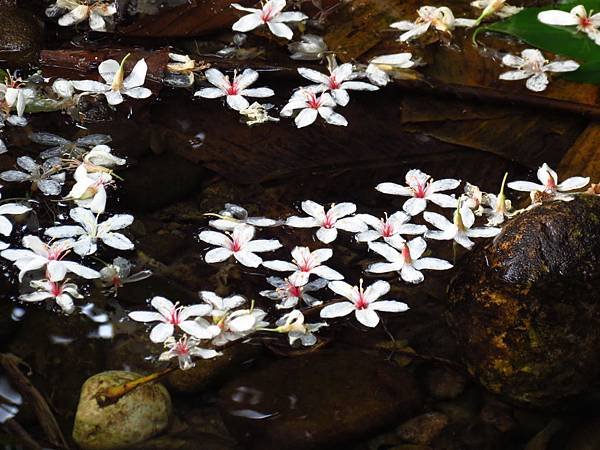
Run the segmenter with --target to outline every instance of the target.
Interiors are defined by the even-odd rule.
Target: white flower
[[[125,56],[120,64],[115,60],[110,59],[102,62],[98,68],[100,76],[104,79],[105,83],[90,80],[72,81],[74,88],[85,93],[99,93],[105,95],[108,103],[111,105],[117,105],[123,103],[123,95],[138,99],[148,98],[153,93],[148,89],[142,86],[145,81],[147,70],[147,65],[144,59],[138,60],[128,77],[124,78],[124,66],[125,62],[130,55]]]
[[[247,210],[237,204],[226,203],[224,209],[219,212],[219,214],[209,213],[204,215],[218,217],[218,219],[212,220],[209,221],[209,225],[212,227],[222,231],[233,231],[235,227],[241,224],[246,224],[258,227],[269,227],[279,225],[281,222],[264,217],[254,217],[248,216]]]
[[[111,137],[103,134],[95,134],[84,136],[73,141],[68,140],[60,136],[46,132],[37,132],[29,135],[29,139],[33,142],[42,145],[51,147],[39,153],[39,155],[42,159],[67,157],[68,158],[81,159],[87,153],[90,148],[111,142]]]
[[[346,298],[350,301],[338,302],[327,305],[321,310],[320,315],[323,318],[332,318],[345,316],[354,311],[356,319],[362,324],[368,327],[376,327],[380,320],[376,311],[391,312],[404,312],[410,308],[405,303],[392,300],[377,300],[382,296],[388,293],[390,289],[389,283],[379,280],[363,290],[361,278],[359,287],[352,286],[342,281],[333,281],[328,284],[329,288],[337,294]]]
[[[440,214],[429,212],[424,212],[424,219],[439,229],[434,231],[428,231],[424,237],[437,240],[453,240],[460,245],[468,249],[472,248],[475,243],[468,238],[475,237],[493,237],[501,232],[500,228],[491,227],[479,228],[472,228],[475,221],[475,217],[472,211],[466,206],[459,204],[454,213],[453,222],[451,222]]]
[[[9,73],[4,82],[5,83],[0,83],[0,102],[4,102],[8,110],[4,112],[8,113],[13,108],[17,113],[18,118],[22,118],[26,107],[35,97],[35,90],[26,86],[26,85],[21,78],[14,78]],[[17,118],[16,124],[20,124]]]
[[[408,171],[405,178],[407,186],[402,186],[395,183],[388,182],[377,185],[375,189],[386,194],[405,196],[412,197],[404,203],[403,210],[408,214],[412,216],[417,215],[425,210],[427,205],[428,200],[444,208],[454,208],[457,204],[457,200],[452,196],[438,192],[454,189],[459,186],[460,181],[455,179],[444,179],[433,181],[430,176],[417,169],[413,169]]]
[[[0,138],[0,154],[3,154],[7,152],[8,150],[6,145],[4,141]]]
[[[313,334],[321,328],[328,326],[325,322],[315,323],[304,323],[304,316],[300,310],[294,310],[282,316],[276,323],[277,327],[274,331],[280,333],[287,333],[290,345],[294,345],[295,342],[299,340],[303,346],[313,346],[317,341],[317,337]]]
[[[479,17],[476,21],[476,25],[489,16],[494,15],[502,19],[512,16],[523,10],[523,8],[506,4],[506,0],[476,0],[471,2],[471,6],[483,10]]]
[[[151,329],[150,338],[152,342],[159,343],[163,342],[174,333],[176,328],[199,339],[211,339],[214,335],[212,331],[200,326],[193,318],[210,314],[211,310],[211,306],[206,304],[199,304],[188,306],[180,306],[163,297],[157,296],[151,300],[151,305],[159,312],[145,311],[138,311],[130,312],[128,315],[132,320],[142,322],[161,322]]]
[[[466,206],[472,210],[476,216],[481,216],[483,212],[483,206],[487,199],[487,195],[482,192],[478,186],[471,184],[467,182],[464,189],[465,194],[461,195],[461,200],[462,204]]]
[[[374,263],[367,268],[367,272],[376,273],[398,272],[402,280],[409,283],[416,284],[420,283],[424,280],[424,276],[420,270],[446,270],[454,267],[449,262],[437,258],[421,257],[424,253],[427,245],[424,239],[418,237],[408,242],[401,243],[397,249],[387,244],[379,242],[373,242],[369,243],[369,248],[384,257],[388,261],[385,263]]]
[[[323,303],[308,293],[319,290],[327,285],[328,280],[320,278],[302,285],[295,284],[288,278],[284,279],[277,277],[268,277],[266,281],[277,289],[273,290],[264,290],[260,292],[260,295],[267,298],[282,302],[275,307],[278,309],[286,309],[296,307],[301,299],[307,306],[316,306]]]
[[[101,281],[104,287],[110,287],[109,291],[113,293],[116,297],[118,289],[122,287],[126,284],[143,280],[151,276],[152,272],[149,270],[143,270],[134,274],[131,274],[132,264],[124,258],[120,257],[116,257],[111,265],[110,263],[100,270],[101,277]]]
[[[210,314],[215,324],[223,320],[233,309],[238,307],[245,303],[246,299],[242,296],[238,295],[234,295],[223,298],[210,291],[200,291],[198,296],[212,307]]]
[[[308,247],[296,247],[291,252],[292,258],[292,262],[277,260],[263,262],[263,266],[275,271],[289,271],[294,272],[287,279],[296,286],[302,286],[306,285],[311,274],[318,276],[327,280],[343,280],[343,275],[327,266],[322,265],[323,262],[329,260],[333,255],[332,249],[318,249],[312,252]]]
[[[318,98],[315,93],[302,89],[295,93],[279,114],[283,117],[290,117],[296,109],[301,109],[300,113],[296,116],[295,121],[297,128],[301,128],[313,124],[319,115],[329,124],[340,126],[347,126],[348,122],[342,115],[335,113],[333,108],[337,105],[329,93],[322,93]]]
[[[17,158],[17,165],[25,171],[10,170],[0,173],[0,179],[9,182],[32,182],[31,190],[34,191],[38,189],[45,195],[56,195],[60,194],[62,186],[65,180],[65,173],[57,173],[61,168],[59,160],[53,159],[46,160],[42,165],[37,164],[30,156],[22,156]]]
[[[65,282],[60,283],[47,280],[37,280],[35,281],[31,281],[30,285],[35,291],[31,293],[20,295],[18,299],[28,302],[36,302],[51,299],[55,300],[66,314],[71,314],[75,309],[73,299],[80,299],[85,298],[78,291],[77,284]]]
[[[485,194],[485,201],[489,208],[484,208],[483,212],[488,218],[487,226],[497,226],[503,223],[506,217],[510,217],[512,208],[511,201],[505,198],[504,189],[508,173],[505,173],[502,183],[500,192],[497,196],[493,194]]]
[[[88,209],[78,207],[70,210],[70,217],[82,226],[69,225],[65,225],[48,228],[45,232],[46,235],[54,239],[74,238],[78,237],[78,240],[74,242],[72,248],[79,256],[86,256],[95,253],[97,249],[97,241],[100,240],[108,246],[120,250],[130,250],[134,248],[134,244],[123,234],[114,232],[116,230],[120,230],[130,225],[135,220],[133,216],[126,214],[117,214],[98,224],[98,218]]]
[[[181,370],[187,370],[193,368],[195,365],[191,358],[195,356],[204,359],[210,359],[223,354],[212,349],[207,349],[199,347],[199,341],[193,337],[189,337],[185,335],[178,340],[171,336],[164,341],[164,347],[168,349],[159,356],[159,361],[167,361],[173,358],[177,358],[179,366]]]
[[[536,92],[540,92],[545,90],[549,82],[546,72],[570,72],[579,69],[579,64],[572,60],[548,62],[540,51],[536,49],[526,49],[521,52],[521,57],[508,54],[502,58],[502,63],[506,66],[518,69],[503,73],[498,77],[503,80],[518,80],[527,79],[526,86],[529,90]]]
[[[171,78],[167,78],[166,81],[176,87],[182,86],[185,87],[193,86],[195,79],[194,73],[198,68],[196,62],[187,55],[183,55],[174,53],[169,53],[170,62],[167,65],[167,70],[172,74]]]
[[[213,333],[218,332],[211,342],[215,345],[222,346],[229,342],[240,339],[252,333],[258,329],[270,325],[264,319],[267,313],[262,310],[252,307],[249,309],[232,311],[226,313],[219,319],[213,316],[212,324],[202,318],[196,319],[196,322],[203,328]]]
[[[357,234],[355,239],[359,242],[371,242],[381,238],[386,242],[392,245],[404,242],[404,238],[400,235],[405,234],[413,235],[426,233],[427,227],[423,225],[410,224],[411,216],[403,212],[399,211],[393,214],[389,217],[382,218],[380,219],[372,215],[366,214],[358,214],[355,216],[374,229],[368,230]]]
[[[346,106],[350,99],[347,90],[361,90],[374,91],[380,88],[368,83],[353,80],[359,75],[355,72],[351,63],[346,63],[338,66],[334,59],[330,59],[331,63],[329,68],[330,74],[326,75],[313,69],[305,68],[297,68],[300,75],[307,79],[318,84],[307,86],[304,89],[314,93],[330,91],[333,99],[339,106]]]
[[[238,10],[251,13],[244,16],[232,25],[232,30],[240,32],[247,32],[266,24],[271,32],[276,36],[290,40],[293,36],[293,32],[284,22],[299,22],[308,19],[306,15],[300,12],[281,12],[286,6],[286,0],[268,0],[263,4],[262,9],[244,7],[234,2],[231,6]]]
[[[11,233],[13,228],[12,223],[4,216],[9,215],[18,215],[23,214],[31,210],[31,208],[27,206],[14,203],[7,203],[0,206],[0,235],[6,236],[8,237]],[[9,245],[4,242],[0,240],[0,250],[6,249]]]
[[[112,184],[112,178],[110,174],[102,172],[89,173],[84,163],[75,170],[74,177],[76,182],[72,187],[66,198],[74,200],[78,206],[90,209],[94,214],[100,214],[104,212],[106,205],[107,196],[105,186]]]
[[[573,199],[572,195],[562,193],[585,187],[590,181],[590,177],[571,177],[558,184],[558,174],[545,163],[537,170],[537,176],[541,184],[525,181],[517,181],[508,183],[508,187],[514,190],[525,192],[529,192],[533,195],[537,192],[544,194],[544,198],[568,201]]]
[[[89,18],[89,24],[91,29],[95,31],[102,32],[106,31],[107,20],[116,14],[117,10],[116,3],[110,3],[101,1],[89,4],[75,0],[58,0],[55,4],[46,9],[46,15],[49,17],[54,17],[64,10],[68,10],[68,13],[59,18],[58,23],[61,26],[71,26],[82,22]]]
[[[268,110],[272,108],[273,105],[269,104],[264,105],[257,102],[254,102],[247,108],[241,110],[240,113],[244,118],[245,121],[248,126],[269,122],[279,122],[280,118],[273,117],[268,115]]]
[[[568,12],[560,10],[549,10],[540,12],[537,17],[539,21],[547,25],[560,26],[577,26],[577,30],[585,33],[598,45],[600,45],[600,30],[597,29],[600,27],[600,12],[589,16],[584,5],[577,5]]]
[[[300,41],[288,44],[288,50],[292,53],[289,58],[296,60],[320,60],[327,51],[327,45],[321,36],[310,34],[303,34]]]
[[[235,227],[233,231],[230,235],[213,231],[202,231],[199,235],[200,240],[219,247],[206,252],[205,261],[208,263],[215,263],[224,261],[233,256],[241,264],[248,267],[258,267],[262,262],[262,258],[254,253],[273,251],[282,247],[281,243],[277,240],[252,240],[256,229],[251,225],[242,224]]]
[[[87,169],[89,172],[96,171],[93,166],[104,168],[112,168],[116,166],[120,166],[125,164],[126,160],[113,155],[109,146],[105,145],[96,145],[84,155],[83,162],[88,165]]]
[[[20,269],[19,278],[20,282],[27,272],[44,268],[46,269],[47,278],[51,281],[54,282],[63,280],[67,272],[71,272],[84,278],[89,279],[100,278],[100,273],[75,262],[62,259],[70,252],[73,242],[66,240],[49,244],[45,244],[36,236],[29,235],[22,238],[22,244],[25,249],[6,249],[0,253],[1,256],[11,261]]]
[[[414,67],[415,63],[412,59],[412,53],[398,53],[396,54],[381,55],[370,60],[366,70],[366,75],[371,82],[379,86],[385,86],[390,82],[390,78],[387,72],[399,69],[406,69]]]
[[[54,81],[52,85],[52,91],[60,97],[64,99],[72,98],[75,92],[75,88],[73,86],[71,81],[65,79],[59,78]]]
[[[338,229],[354,233],[366,231],[368,227],[364,222],[355,216],[351,217],[345,217],[356,212],[356,204],[346,202],[332,205],[326,213],[323,206],[316,203],[310,200],[302,201],[301,208],[311,217],[301,217],[295,216],[289,217],[286,221],[286,226],[301,228],[307,228],[320,227],[315,236],[323,243],[328,244],[334,241],[337,237],[338,233]]]
[[[232,81],[219,70],[212,68],[205,72],[206,79],[215,87],[202,88],[193,95],[205,98],[215,98],[226,97],[227,104],[233,109],[239,111],[247,109],[250,105],[245,96],[262,98],[273,96],[274,92],[272,89],[264,87],[248,89],[248,87],[256,81],[259,76],[257,72],[251,69],[246,69],[239,76],[235,70]]]
[[[441,32],[446,33],[450,33],[456,26],[469,27],[475,25],[475,20],[465,19],[455,19],[451,10],[447,7],[422,6],[417,10],[418,18],[414,23],[406,20],[393,23],[389,26],[406,32],[400,36],[399,41],[404,42],[415,39],[424,34],[432,27]]]

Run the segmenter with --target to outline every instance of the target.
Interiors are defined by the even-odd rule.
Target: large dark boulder
[[[36,18],[31,12],[21,9],[12,7],[0,1],[0,68],[9,69],[23,68],[28,65],[35,64],[38,60],[40,47],[42,43],[43,35],[43,23]]]
[[[493,241],[468,255],[459,266],[457,274],[450,286],[448,321],[455,333],[465,361],[471,373],[489,390],[517,403],[536,406],[569,405],[566,401],[584,393],[600,373],[600,196],[581,195],[571,202],[554,202],[542,205],[513,219]]]

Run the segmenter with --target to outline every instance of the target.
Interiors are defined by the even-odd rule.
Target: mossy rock
[[[574,201],[548,203],[521,214],[508,223],[493,241],[469,254],[459,264],[456,275],[449,288],[449,308],[447,319],[457,338],[461,352],[470,372],[489,390],[519,404],[542,407],[555,405],[568,406],[568,402],[585,393],[600,373],[600,196],[580,195]]]

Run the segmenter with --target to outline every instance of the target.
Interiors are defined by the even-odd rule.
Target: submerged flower
[[[67,194],[67,198],[75,201],[78,206],[90,209],[93,213],[98,214],[103,213],[106,207],[107,196],[105,186],[112,184],[112,178],[109,173],[101,172],[89,173],[85,164],[81,164],[75,171],[74,178],[76,182],[72,187],[71,191]]]
[[[296,307],[301,299],[307,306],[313,306],[320,305],[322,302],[308,293],[324,288],[327,284],[328,280],[320,278],[302,285],[293,282],[288,278],[284,279],[277,277],[269,277],[265,280],[275,288],[275,290],[264,290],[260,292],[260,295],[267,298],[280,301],[280,304],[276,305],[276,309],[284,309]]]
[[[233,80],[230,81],[229,76],[225,76],[221,71],[211,68],[205,72],[206,79],[215,87],[202,88],[193,95],[196,96],[210,99],[215,98],[226,97],[227,104],[233,109],[239,111],[246,109],[251,105],[245,97],[257,97],[261,98],[273,96],[274,92],[272,89],[264,87],[248,89],[248,87],[258,79],[258,73],[251,69],[246,69],[239,75],[234,70]]]
[[[390,82],[390,78],[387,72],[399,69],[407,69],[412,67],[416,64],[412,59],[412,53],[396,53],[398,54],[381,55],[370,60],[366,70],[366,74],[369,80],[378,86],[385,86]]]
[[[95,31],[102,32],[107,31],[107,21],[117,13],[117,5],[114,3],[99,1],[87,4],[85,1],[73,0],[57,0],[55,4],[46,9],[46,16],[53,17],[66,10],[70,11],[59,18],[58,23],[61,26],[69,26],[77,24],[89,19],[90,28]]]
[[[201,317],[195,321],[203,328],[211,332],[215,336],[212,342],[214,345],[221,346],[229,342],[240,339],[252,333],[258,329],[268,326],[268,322],[263,320],[266,315],[265,311],[252,307],[250,309],[227,311],[218,316],[213,316],[211,323]]]
[[[300,41],[288,44],[288,50],[292,53],[289,58],[296,60],[321,60],[328,49],[327,45],[321,36],[310,34],[303,34]]]
[[[600,45],[600,16],[600,12],[592,15],[592,11],[588,14],[584,5],[577,5],[568,12],[560,10],[548,10],[540,12],[537,17],[539,21],[547,25],[560,26],[577,26],[577,30],[583,32],[598,45]]]
[[[60,194],[65,178],[65,173],[58,173],[61,169],[60,161],[54,159],[50,159],[41,164],[37,164],[30,156],[22,156],[17,158],[17,165],[25,171],[11,170],[0,173],[0,179],[9,182],[30,182],[32,191],[40,190],[45,195],[56,195]]]
[[[299,340],[303,346],[312,346],[318,341],[314,333],[318,331],[320,328],[328,326],[327,323],[322,322],[316,323],[304,323],[305,318],[301,311],[297,310],[294,310],[282,316],[276,323],[277,327],[273,331],[280,333],[284,333],[288,334],[289,343],[292,345]]]
[[[572,195],[562,193],[571,191],[585,187],[590,181],[590,177],[571,177],[558,184],[558,174],[545,163],[537,170],[537,176],[541,184],[525,181],[517,181],[508,183],[508,187],[514,190],[525,192],[529,192],[533,195],[537,192],[544,194],[544,198],[568,201],[573,199]]]
[[[241,264],[248,267],[257,267],[262,263],[263,259],[254,253],[273,251],[282,247],[281,243],[276,239],[268,240],[252,240],[256,229],[252,226],[244,224],[240,224],[234,228],[230,235],[213,231],[202,231],[199,235],[200,240],[218,247],[208,251],[205,256],[206,263],[213,263],[225,261],[232,256]]]
[[[238,10],[251,13],[243,17],[233,24],[232,30],[240,32],[247,32],[266,24],[270,31],[276,36],[290,40],[293,36],[293,32],[284,22],[299,22],[308,19],[308,16],[300,12],[282,12],[286,5],[286,0],[267,0],[260,9],[244,7],[236,3],[232,3],[231,6]]]
[[[13,227],[12,223],[4,216],[9,215],[18,215],[23,214],[31,210],[31,208],[27,206],[15,203],[8,203],[0,205],[0,235],[7,236],[7,237],[11,234]],[[0,250],[6,249],[9,245],[0,240]]]
[[[286,221],[286,226],[301,228],[307,228],[320,227],[316,234],[319,240],[326,244],[333,242],[337,237],[338,233],[338,229],[354,233],[362,232],[367,230],[367,225],[361,220],[355,216],[351,217],[346,217],[356,212],[356,205],[352,203],[346,202],[332,205],[326,213],[323,206],[310,200],[302,201],[301,207],[303,211],[309,215],[309,217],[301,217],[295,216],[289,217]]]
[[[416,284],[420,283],[424,280],[424,276],[421,271],[424,270],[446,270],[454,267],[449,262],[437,258],[421,257],[424,253],[427,245],[424,239],[418,237],[408,242],[401,243],[399,247],[395,248],[385,243],[377,242],[373,242],[369,243],[369,248],[384,257],[388,261],[384,263],[376,263],[372,264],[367,268],[367,272],[376,273],[398,272],[401,279],[406,282]]]
[[[109,287],[109,291],[113,293],[116,297],[119,288],[120,288],[127,284],[143,280],[151,276],[152,272],[149,270],[143,270],[137,273],[131,274],[132,264],[127,259],[120,257],[116,257],[111,264],[109,264],[100,270],[101,277],[101,281],[104,287]]]
[[[167,65],[167,69],[169,73],[165,81],[176,87],[182,86],[183,87],[188,87],[193,85],[195,80],[195,72],[207,66],[199,66],[196,62],[187,55],[173,53],[169,53],[169,57],[170,61]]]
[[[72,248],[79,256],[86,256],[95,253],[97,249],[97,241],[100,240],[108,246],[120,250],[130,250],[134,248],[134,245],[124,234],[114,232],[120,230],[130,225],[135,220],[133,216],[126,214],[117,214],[98,224],[98,218],[88,209],[78,207],[70,210],[70,218],[82,226],[69,225],[65,225],[48,228],[44,233],[54,239],[74,238],[78,237],[77,241],[74,242]]]
[[[368,327],[376,327],[380,321],[377,311],[386,312],[404,312],[410,308],[405,303],[393,300],[377,300],[382,296],[388,293],[390,289],[389,283],[380,280],[375,282],[365,289],[363,289],[361,278],[359,286],[353,286],[342,281],[333,281],[328,284],[329,288],[337,294],[346,298],[350,301],[338,302],[325,306],[320,312],[321,318],[332,318],[345,316],[353,312],[357,320],[362,324]]]
[[[4,141],[0,138],[0,154],[3,154],[7,152],[8,150],[6,145]]]
[[[469,27],[475,25],[475,20],[465,19],[455,19],[454,15],[448,7],[422,6],[417,11],[418,17],[415,22],[407,21],[406,20],[393,23],[389,26],[405,32],[400,36],[399,41],[404,42],[415,39],[424,34],[432,27],[443,33],[451,33],[456,26]]]
[[[457,201],[454,197],[440,192],[457,188],[461,181],[454,179],[444,179],[433,181],[432,177],[417,169],[413,169],[408,171],[405,178],[407,186],[403,186],[395,183],[388,182],[377,185],[375,189],[386,194],[405,196],[412,197],[404,203],[403,209],[408,215],[415,216],[426,210],[428,200],[443,208],[452,208],[456,207]]]
[[[168,337],[164,342],[164,347],[168,349],[159,356],[159,361],[167,361],[174,358],[178,359],[179,368],[182,370],[187,370],[196,367],[191,357],[199,357],[203,359],[210,359],[223,354],[212,349],[207,349],[199,347],[200,340],[184,335],[178,341],[172,336]]]
[[[116,166],[121,166],[125,164],[126,160],[113,155],[110,147],[106,145],[97,145],[83,155],[83,161],[87,166],[87,170],[90,172],[102,172],[104,168],[110,169]]]
[[[84,297],[78,291],[77,285],[73,283],[63,282],[55,282],[47,280],[38,280],[34,281],[31,281],[30,285],[35,291],[31,293],[20,295],[18,299],[28,302],[36,302],[51,299],[55,300],[56,302],[66,314],[71,314],[74,310],[74,299],[81,299]]]
[[[269,116],[268,110],[274,106],[270,104],[261,104],[257,102],[254,102],[247,108],[240,110],[240,113],[244,118],[245,123],[249,126],[269,122],[279,122],[280,119],[275,117]]]
[[[472,211],[466,206],[459,204],[454,212],[453,223],[440,214],[429,212],[424,213],[424,219],[440,230],[428,231],[425,235],[426,238],[438,240],[453,240],[460,245],[468,249],[472,249],[474,242],[469,238],[486,237],[493,237],[500,233],[501,228],[489,227],[482,228],[480,227],[472,228],[475,221],[475,217]]]
[[[279,114],[283,117],[289,117],[293,114],[294,110],[301,109],[295,119],[296,128],[302,128],[315,122],[319,115],[329,124],[340,126],[347,126],[348,122],[344,117],[332,109],[337,105],[329,93],[323,93],[317,97],[316,93],[301,89],[295,93]]]
[[[37,132],[29,135],[29,139],[33,142],[42,145],[51,147],[39,153],[39,155],[42,159],[66,157],[71,158],[80,159],[93,147],[99,146],[111,142],[111,137],[103,134],[95,134],[84,136],[73,141],[68,140],[55,134],[46,132]]]
[[[404,238],[400,235],[405,234],[413,235],[426,233],[427,227],[423,225],[410,224],[411,216],[403,212],[399,211],[390,216],[383,218],[378,218],[372,215],[366,214],[358,214],[355,216],[373,228],[369,230],[357,234],[355,239],[359,242],[371,242],[383,238],[384,241],[392,245],[404,242]]]
[[[296,247],[291,251],[292,258],[292,262],[277,260],[267,261],[263,262],[263,266],[275,271],[289,271],[294,272],[288,278],[291,283],[296,286],[303,286],[307,284],[311,273],[327,280],[343,280],[343,275],[327,266],[321,264],[330,259],[333,255],[332,249],[318,249],[311,252],[308,247]]]
[[[128,315],[132,320],[142,322],[162,322],[153,327],[150,334],[150,341],[157,343],[164,342],[168,337],[172,336],[177,328],[199,339],[209,339],[215,336],[211,332],[198,324],[193,318],[210,314],[211,309],[210,305],[204,304],[200,304],[188,306],[180,306],[163,297],[157,296],[151,300],[151,305],[159,312],[145,311],[138,311],[130,312]]]
[[[145,82],[147,70],[147,65],[144,59],[139,59],[130,73],[125,79],[124,72],[124,64],[130,55],[128,54],[123,59],[121,63],[112,59],[104,61],[100,64],[98,68],[100,76],[104,79],[105,83],[90,80],[72,81],[74,88],[85,93],[97,93],[105,95],[107,100],[110,105],[117,105],[123,102],[123,95],[138,99],[148,98],[153,92],[143,86]]]
[[[37,237],[32,235],[23,237],[22,242],[24,249],[9,249],[3,250],[0,254],[3,257],[11,261],[20,269],[19,278],[20,282],[27,272],[45,268],[48,279],[53,282],[61,281],[69,271],[86,279],[94,279],[100,277],[100,273],[94,270],[72,261],[64,260],[64,257],[70,252],[73,242],[68,240],[46,244]]]
[[[230,203],[226,203],[224,209],[217,214],[210,213],[204,214],[208,216],[216,216],[217,219],[209,221],[209,225],[212,227],[222,231],[233,231],[235,227],[241,224],[245,224],[260,227],[269,227],[281,224],[278,221],[264,217],[253,216],[249,216],[246,209],[238,205]]]
[[[503,80],[520,80],[527,79],[526,84],[527,89],[536,92],[540,92],[545,90],[549,82],[547,72],[570,72],[579,69],[579,64],[572,60],[548,62],[540,51],[536,49],[527,49],[522,51],[520,57],[509,54],[505,55],[502,59],[502,63],[506,66],[517,69],[503,73],[498,77]]]
[[[486,18],[492,15],[494,15],[502,19],[512,16],[523,10],[523,8],[506,4],[506,0],[476,0],[471,2],[471,6],[483,10],[476,22],[477,25]]]

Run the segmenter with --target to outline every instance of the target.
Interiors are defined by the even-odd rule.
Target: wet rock
[[[566,450],[596,450],[600,448],[600,418],[597,417],[589,420],[574,431],[566,446]]]
[[[516,423],[512,416],[510,407],[498,401],[490,400],[483,407],[480,413],[480,416],[483,422],[487,424],[492,425],[499,431],[505,433],[509,431],[515,427]]]
[[[436,412],[431,412],[413,418],[404,423],[398,428],[397,432],[404,440],[414,444],[428,444],[436,438],[444,429],[449,423],[448,419],[444,414]]]
[[[0,66],[12,68],[24,67],[37,61],[39,49],[42,41],[43,29],[43,24],[31,13],[25,10],[8,6],[3,6],[4,4],[0,2]]]
[[[436,403],[435,408],[445,414],[451,424],[464,425],[472,422],[479,412],[480,406],[480,394],[479,389],[471,388],[458,398],[452,401],[448,401]]]
[[[127,448],[144,441],[161,432],[168,426],[171,414],[171,399],[166,389],[159,383],[147,384],[139,387],[120,399],[117,403],[101,408],[97,404],[95,396],[100,389],[121,384],[141,376],[133,372],[109,371],[94,375],[85,382],[82,388],[73,431],[73,439],[83,450],[105,450]]]
[[[471,253],[462,261],[449,291],[450,304],[448,320],[458,340],[460,351],[469,369],[487,389],[517,403],[538,406],[558,405],[567,406],[565,401],[585,392],[600,372],[600,304],[597,293],[600,286],[600,196],[582,195],[570,202],[550,202],[525,213],[510,221],[493,242]]]
[[[250,448],[284,448],[288,450],[298,449],[329,448],[365,435],[410,416],[420,407],[420,398],[416,383],[409,371],[397,367],[368,353],[353,351],[323,351],[302,357],[280,360],[239,378],[221,390],[219,404],[225,423],[230,431]]]
[[[441,400],[448,400],[456,398],[463,393],[466,383],[465,377],[459,373],[448,369],[440,368],[434,368],[428,373],[427,382],[428,389],[432,396]]]

